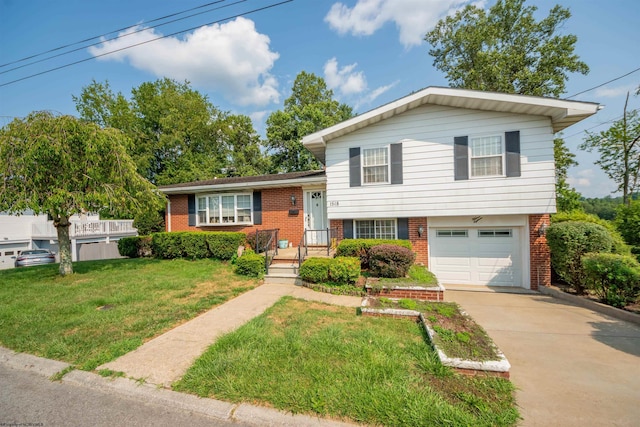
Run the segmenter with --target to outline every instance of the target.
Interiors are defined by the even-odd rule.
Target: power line
[[[62,56],[107,42],[120,39],[151,29],[155,28],[203,14],[213,11],[233,6],[248,0],[239,0],[232,3],[217,7],[166,22],[154,26],[144,27],[132,32],[96,42],[88,45],[84,45],[80,47],[35,61],[25,64],[6,70],[0,72],[0,75],[4,74],[32,65],[39,63],[58,57]],[[219,3],[227,0],[220,0],[213,3]],[[148,22],[153,22],[163,18],[159,18]],[[83,42],[72,43],[72,45],[78,44]]]
[[[123,31],[136,25],[135,23],[131,25],[96,36],[91,37],[80,41],[61,46],[42,52],[10,62],[4,64],[0,64],[0,68],[10,65],[28,60],[45,54],[54,52],[62,49],[93,40],[97,38],[107,36],[107,35]],[[148,23],[156,22],[162,20],[188,12],[222,2],[227,0],[218,0],[213,2],[212,2],[174,13],[148,21]]]
[[[591,127],[575,133],[571,135],[564,137],[563,135],[563,139],[567,139],[581,134],[593,129],[609,123],[611,123],[620,119],[623,117],[623,114],[605,122],[603,122]]]
[[[131,45],[105,53],[80,60],[57,67],[4,83],[0,84],[0,88],[6,86],[25,80],[75,65],[115,53],[128,49],[180,34],[197,29],[203,26],[210,25],[218,23],[239,17],[276,7],[293,1],[295,0],[286,0],[266,6],[214,21],[169,34],[142,42]]]
[[[568,97],[565,99],[570,99],[579,95],[593,90],[601,87],[605,85],[623,78],[636,72],[640,71],[640,67],[637,68],[625,74],[620,76],[601,84],[591,88],[582,91]]]

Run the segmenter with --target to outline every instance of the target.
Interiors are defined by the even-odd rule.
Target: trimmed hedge
[[[332,282],[345,285],[350,284],[354,284],[360,276],[361,271],[360,266],[360,259],[352,257],[341,257],[339,258],[310,258],[304,261],[300,268],[299,274],[304,281],[314,283],[323,283]]]
[[[146,257],[152,256],[152,236],[133,236],[131,237],[124,237],[118,240],[118,250],[120,255],[131,258]]]
[[[324,283],[329,281],[329,267],[333,260],[330,258],[309,258],[304,261],[300,267],[299,272],[300,277],[305,281],[313,283]]]
[[[640,293],[640,264],[633,257],[614,254],[602,253],[590,253],[582,256],[582,265],[584,269],[585,277],[585,283],[587,288],[594,291],[599,298],[607,304],[617,307],[623,307],[628,303],[634,302]]]
[[[415,259],[415,254],[408,248],[395,245],[383,244],[372,247],[369,252],[369,256],[370,272],[374,275],[378,277],[397,278],[406,276],[408,271]]]
[[[585,287],[585,275],[581,260],[583,255],[590,252],[611,252],[614,245],[614,239],[606,228],[597,224],[585,222],[568,221],[566,222],[552,223],[547,230],[546,236],[551,254],[551,263],[558,276],[570,285],[580,294],[584,293]]]
[[[576,222],[590,223],[597,224],[607,229],[613,241],[613,246],[611,252],[623,255],[630,255],[630,248],[625,241],[622,234],[613,222],[601,218],[596,215],[587,213],[582,211],[572,211],[568,212],[559,212],[551,216],[551,224],[571,221]]]
[[[262,256],[257,254],[251,250],[245,250],[242,256],[238,258],[235,263],[235,273],[246,276],[261,278],[265,273],[265,258]]]
[[[336,250],[336,257],[356,257],[360,259],[362,269],[369,269],[369,254],[372,247],[383,244],[403,247],[412,250],[412,245],[409,240],[373,239],[344,239],[339,244]]]
[[[152,234],[152,246],[153,254],[157,257],[166,259],[181,258],[189,258],[193,259],[206,258],[213,258],[223,260],[230,260],[237,252],[237,248],[245,243],[246,237],[244,233],[236,232],[162,232]]]

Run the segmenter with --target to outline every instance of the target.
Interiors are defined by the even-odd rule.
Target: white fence
[[[69,230],[70,234],[70,238],[77,238],[97,236],[128,236],[137,234],[137,229],[133,227],[133,220],[102,220],[98,221],[72,221]],[[32,224],[32,238],[36,238],[57,239],[57,231],[52,221],[45,223],[36,223]]]

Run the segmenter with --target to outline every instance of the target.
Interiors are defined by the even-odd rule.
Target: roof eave
[[[204,193],[212,191],[251,190],[255,189],[278,188],[306,185],[326,184],[326,176],[322,175],[321,176],[307,177],[284,180],[278,180],[255,182],[246,182],[238,183],[218,184],[192,185],[183,187],[167,188],[160,188],[161,192],[168,195]]]

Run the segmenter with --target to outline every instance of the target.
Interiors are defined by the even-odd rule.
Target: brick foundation
[[[550,218],[549,214],[542,214],[540,215],[529,215],[529,230],[530,252],[530,288],[535,291],[541,286],[551,286],[551,271],[550,252],[545,235],[541,237],[539,231],[543,224],[550,225]]]

